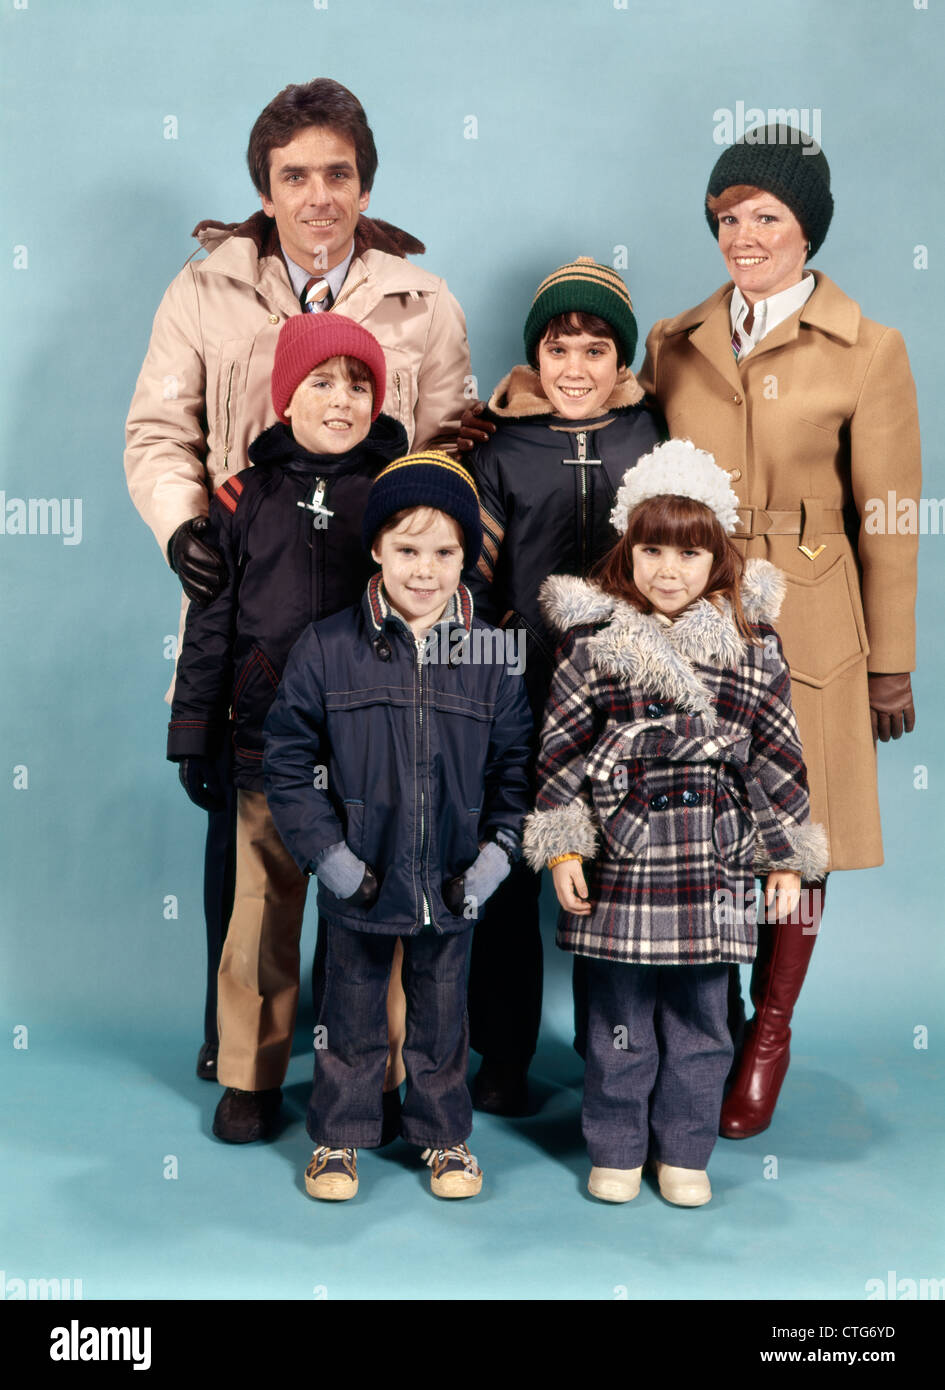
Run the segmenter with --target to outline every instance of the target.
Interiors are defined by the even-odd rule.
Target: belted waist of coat
[[[615,813],[628,788],[618,786],[615,771],[619,765],[628,761],[647,760],[684,764],[722,764],[732,769],[744,786],[757,830],[772,857],[783,858],[792,855],[793,847],[763,786],[747,766],[751,735],[709,734],[687,737],[649,719],[644,723],[616,726],[605,732],[585,761],[586,775],[599,785],[594,794],[594,801],[599,813],[608,816]]]
[[[803,498],[800,510],[778,510],[755,507],[741,507],[737,509],[738,528],[733,534],[734,539],[750,539],[766,535],[797,535],[801,537],[799,547],[813,559],[811,552],[817,551],[821,535],[841,534],[845,531],[844,514],[841,509],[825,508],[819,498]]]

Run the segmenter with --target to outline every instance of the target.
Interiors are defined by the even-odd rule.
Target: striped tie
[[[737,330],[733,330],[731,343],[736,362],[738,361],[739,355],[741,350],[742,344],[740,337]]]
[[[331,308],[333,298],[329,284],[326,279],[318,277],[312,277],[307,282],[300,298],[303,312],[315,313],[327,311]]]

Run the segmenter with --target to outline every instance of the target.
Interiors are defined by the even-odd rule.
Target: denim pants
[[[314,1142],[332,1147],[378,1147],[381,1138],[383,1086],[388,1053],[387,989],[397,936],[362,932],[326,921],[325,985],[315,1040],[313,1087],[307,1114],[307,1129]],[[406,1090],[401,1116],[401,1136],[409,1142],[424,1147],[448,1147],[469,1138],[472,1127],[472,1107],[466,1084],[469,1044],[466,1004],[466,966],[472,930],[440,935],[430,929],[403,939],[404,953],[402,974],[407,1010],[403,1058],[406,1071]]]
[[[645,966],[586,958],[588,1024],[582,1127],[592,1165],[622,1169],[639,1167],[649,1157],[674,1166],[704,1170],[717,1138],[724,1084],[734,1050],[727,1022],[729,965],[681,966]]]

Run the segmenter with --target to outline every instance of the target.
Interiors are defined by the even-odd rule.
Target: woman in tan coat
[[[787,593],[778,627],[792,675],[792,694],[809,774],[813,817],[828,830],[831,869],[869,868],[882,862],[874,743],[912,730],[914,719],[909,673],[914,667],[915,509],[920,487],[920,454],[915,389],[901,335],[862,316],[859,306],[822,273],[805,268],[824,240],[833,210],[827,161],[815,143],[792,127],[757,128],[723,153],[710,177],[705,212],[732,280],[697,307],[653,327],[640,380],[664,412],[671,436],[690,438],[726,468],[741,505],[737,539],[746,555],[770,560],[786,575]],[[755,1010],[722,1115],[722,1134],[733,1138],[757,1134],[769,1125],[789,1060],[790,1022],[819,926],[823,888],[809,887],[796,921],[763,929],[750,987]]]

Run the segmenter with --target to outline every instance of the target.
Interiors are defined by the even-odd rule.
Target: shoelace
[[[478,1174],[479,1169],[475,1156],[471,1154],[466,1145],[461,1143],[446,1149],[429,1148],[423,1151],[421,1158],[428,1166],[433,1167],[438,1159],[445,1162],[452,1158],[461,1163],[463,1167],[474,1175]]]
[[[338,1160],[343,1160],[346,1155],[354,1155],[356,1151],[352,1148],[328,1149],[327,1146],[319,1146],[315,1151],[313,1155],[313,1159],[317,1159],[323,1154],[327,1154],[327,1161]]]

